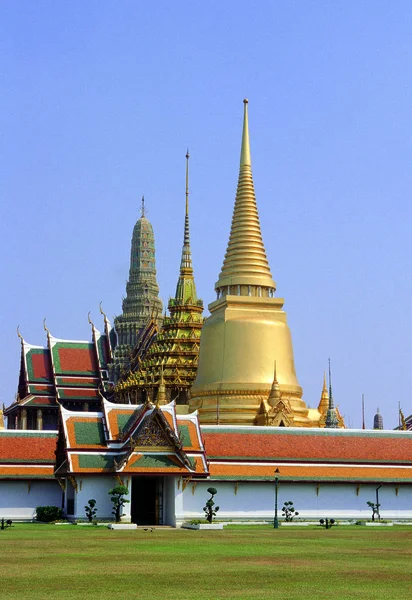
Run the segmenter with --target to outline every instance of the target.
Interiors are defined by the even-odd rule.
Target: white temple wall
[[[74,514],[68,516],[75,519],[86,520],[85,507],[90,499],[95,499],[97,511],[96,519],[110,520],[114,520],[113,509],[113,504],[110,499],[109,490],[120,484],[111,476],[91,475],[89,476],[76,478],[77,490],[74,494]],[[130,510],[131,504],[129,502],[123,506],[122,521],[130,521]],[[124,478],[124,484],[130,489],[130,478]],[[125,497],[130,501],[131,497],[130,493]]]
[[[376,487],[380,484],[332,483],[308,483],[280,482],[278,490],[278,517],[282,515],[282,506],[285,501],[293,501],[300,517],[318,519],[324,517],[347,519],[371,519],[371,511],[366,501],[376,502]],[[231,482],[207,480],[197,483],[195,487],[190,482],[182,494],[182,510],[177,521],[204,518],[203,506],[210,495],[207,491],[207,487],[215,487],[218,492],[214,499],[215,503],[220,509],[216,518],[221,520],[229,519],[265,520],[274,518],[275,492],[274,482]],[[380,512],[383,519],[412,518],[412,485],[383,484],[379,491]]]
[[[28,480],[0,480],[0,518],[5,518],[15,520],[30,520],[35,518],[36,508],[38,506],[50,505],[62,507],[62,491],[60,486],[56,480],[33,480],[29,482]]]

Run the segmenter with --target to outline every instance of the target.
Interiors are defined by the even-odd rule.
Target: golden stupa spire
[[[277,373],[276,362],[275,360],[274,367],[274,377],[270,393],[268,398],[268,402],[270,406],[274,407],[281,398],[280,386],[279,385],[277,378]]]
[[[252,175],[250,151],[248,117],[248,100],[244,99],[244,114],[239,176],[234,210],[233,214],[229,241],[221,272],[214,288],[221,294],[264,296],[272,295],[276,287],[271,274],[262,238]]]
[[[320,401],[318,407],[318,411],[322,414],[326,412],[328,410],[329,406],[329,396],[327,386],[326,376],[326,372],[325,370],[324,375],[323,386]]]

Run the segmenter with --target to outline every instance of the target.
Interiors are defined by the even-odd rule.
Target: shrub
[[[210,487],[206,491],[211,494],[211,495],[210,499],[206,502],[206,504],[203,508],[207,521],[211,524],[214,516],[216,515],[217,511],[219,511],[219,507],[218,506],[214,507],[215,504],[213,499],[217,492],[216,488]]]
[[[120,522],[121,516],[122,508],[125,504],[131,502],[123,497],[129,493],[128,487],[123,485],[119,485],[113,488],[107,492],[111,496],[111,500],[113,504],[113,508],[112,513],[114,515],[116,523]]]
[[[92,523],[97,513],[96,504],[96,500],[94,499],[90,499],[89,498],[88,503],[85,507],[85,513],[89,523]]]
[[[36,520],[43,522],[52,522],[61,519],[63,516],[63,511],[61,508],[54,506],[37,506],[36,509]]]
[[[282,509],[283,516],[286,522],[292,522],[294,517],[299,515],[299,512],[296,511],[293,505],[293,501],[289,501],[284,503],[284,505]]]

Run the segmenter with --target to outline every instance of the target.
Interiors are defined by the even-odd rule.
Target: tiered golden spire
[[[326,412],[328,410],[329,406],[329,396],[327,387],[326,376],[326,372],[324,372],[324,376],[323,385],[320,401],[318,407],[318,411],[322,414]]]
[[[277,379],[277,375],[276,362],[275,360],[274,367],[274,377],[270,393],[268,398],[268,402],[271,407],[274,407],[278,402],[281,398],[281,396],[280,387]]]
[[[249,288],[258,286],[266,290],[262,295],[271,295],[275,290],[276,286],[271,274],[262,238],[252,175],[249,137],[248,116],[248,100],[244,99],[244,114],[239,176],[234,210],[233,214],[229,241],[221,272],[214,288],[222,294],[249,295],[259,295]]]

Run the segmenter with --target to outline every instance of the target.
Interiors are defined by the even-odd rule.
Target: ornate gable
[[[130,438],[130,445],[135,452],[142,451],[146,452],[154,450],[157,451],[180,451],[182,447],[181,442],[174,433],[160,410],[155,408],[151,414],[145,418],[141,424]]]

